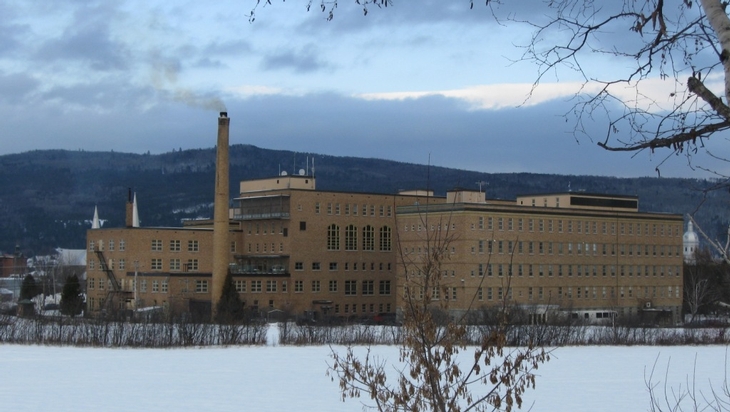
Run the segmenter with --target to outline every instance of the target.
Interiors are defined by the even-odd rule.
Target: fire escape
[[[101,268],[106,274],[111,285],[111,289],[108,291],[105,303],[105,308],[108,312],[113,311],[114,307],[113,305],[114,297],[119,296],[123,297],[131,295],[132,292],[128,291],[124,291],[116,278],[112,269],[110,269],[105,258],[102,250],[95,248],[94,252],[98,258]]]

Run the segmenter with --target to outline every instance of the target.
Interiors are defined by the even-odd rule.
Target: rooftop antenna
[[[477,181],[476,183],[479,187],[479,191],[481,194],[482,190],[482,186],[484,185],[484,186],[488,185],[488,182],[484,181]]]

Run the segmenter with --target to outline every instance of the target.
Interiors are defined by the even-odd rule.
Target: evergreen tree
[[[62,314],[73,317],[82,313],[84,300],[82,294],[79,280],[76,274],[70,275],[72,276],[67,277],[61,295],[60,310]]]
[[[40,292],[40,289],[36,283],[35,278],[29,274],[25,276],[21,285],[19,300],[29,300],[41,293]]]
[[[243,304],[233,282],[232,276],[229,272],[226,277],[225,281],[223,285],[221,300],[217,303],[215,310],[215,319],[217,323],[226,324],[240,322],[244,320],[244,313]]]

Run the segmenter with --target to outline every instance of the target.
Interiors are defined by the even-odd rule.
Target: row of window
[[[553,292],[558,299],[601,299],[616,298],[616,287],[605,287],[562,286],[553,288],[541,287],[512,288],[500,287],[477,287],[476,299],[480,301],[504,300],[506,290],[508,300],[514,299],[513,292],[517,288],[518,299],[527,298],[528,301],[550,299],[554,297]],[[619,287],[619,298],[642,298],[646,299],[662,297],[679,299],[680,295],[680,286],[656,286],[636,287],[636,294],[634,288],[630,287]],[[457,300],[458,287],[433,287],[428,297],[432,300]],[[420,287],[417,298],[424,299],[424,289]],[[526,292],[526,296],[522,294]]]
[[[375,251],[375,228],[370,225],[363,226],[359,237],[358,229],[355,225],[351,224],[345,227],[344,234],[344,250],[349,251],[357,251],[359,246],[363,251]],[[327,229],[327,250],[340,250],[340,226],[336,224],[330,224]],[[379,236],[378,243],[380,251],[392,251],[392,229],[388,226],[383,226],[378,231]],[[361,242],[358,246],[358,239]]]
[[[682,249],[681,245],[654,245],[624,244],[618,245],[610,243],[558,242],[532,242],[495,240],[491,241],[479,240],[476,245],[471,246],[471,253],[504,254],[555,255],[616,256],[617,250],[620,256],[642,256],[679,257]],[[402,249],[405,254],[427,254],[430,249],[426,247],[406,246]],[[456,246],[451,246],[450,253],[456,254]]]
[[[344,311],[341,313],[355,315],[359,313],[365,314],[369,312],[370,314],[379,313],[390,313],[392,309],[390,303],[385,304],[381,303],[377,305],[377,313],[375,310],[375,305],[372,303],[368,304],[343,304]],[[340,314],[341,312],[340,304],[334,304],[334,314]],[[358,313],[358,306],[361,309]]]
[[[181,240],[169,240],[169,252],[180,252],[181,250],[182,244]],[[199,252],[199,240],[187,240],[187,252]],[[159,239],[151,239],[151,251],[163,251],[163,241]]]
[[[236,291],[240,293],[278,293],[279,291],[283,293],[288,293],[288,282],[285,280],[280,281],[276,280],[248,280],[238,279],[234,281]],[[344,280],[342,290],[346,296],[353,296],[358,295],[358,283],[360,287],[360,295],[365,296],[371,296],[375,295],[375,288],[376,284],[374,280]],[[379,295],[388,296],[391,294],[391,280],[380,280],[377,285]],[[309,292],[316,293],[322,292],[322,281],[318,280],[311,280],[309,283]],[[337,280],[329,280],[327,284],[328,292],[333,293],[340,293],[340,282]],[[302,280],[295,280],[293,285],[295,293],[303,293],[305,290],[305,282]]]
[[[622,256],[654,256],[679,257],[682,250],[682,245],[629,244],[601,243],[571,242],[533,242],[493,240],[479,240],[476,245],[471,246],[471,253],[489,253],[510,254],[514,253],[521,254],[544,254],[591,255],[614,256],[618,253]]]
[[[349,271],[351,267],[353,271],[359,271],[357,270],[367,271],[369,266],[370,271],[376,271],[376,263],[371,261],[369,265],[365,262],[345,262],[344,265],[344,270]],[[392,267],[390,263],[386,263],[380,262],[377,267],[381,271],[385,270],[390,271]],[[329,271],[338,271],[340,266],[338,262],[329,262]],[[316,271],[322,270],[321,262],[311,262],[311,270]],[[296,271],[304,270],[304,262],[295,262],[294,267]]]
[[[141,279],[139,283],[139,287],[138,291],[145,294],[148,290],[148,285],[151,286],[151,293],[168,293],[169,289],[169,283],[167,279],[159,280],[151,280],[149,283],[147,279]],[[94,289],[103,290],[111,290],[112,288],[111,280],[104,278],[89,278],[87,285],[88,290],[96,290]],[[132,291],[136,290],[137,284],[134,279],[126,279],[122,278],[120,281],[121,290]]]
[[[345,203],[343,209],[340,203],[327,203],[326,207],[328,215],[340,215],[344,213],[345,216],[357,216],[359,215],[365,217],[369,216],[374,217],[376,216],[376,207],[379,217],[392,217],[393,211],[392,205],[374,205],[362,204],[361,208],[358,204]],[[320,202],[315,202],[315,214],[320,214],[321,207]]]
[[[493,276],[496,271],[496,276],[513,275],[512,268],[515,268],[517,276],[521,276],[525,275],[531,277],[536,274],[540,277],[546,276],[551,277],[556,273],[559,278],[565,274],[569,277],[575,276],[596,277],[600,274],[603,277],[607,277],[609,272],[612,277],[616,276],[617,265],[565,265],[560,264],[556,265],[549,264],[545,265],[529,264],[479,264],[476,269],[471,270],[471,276],[482,276],[486,273],[487,276]],[[632,277],[635,275],[638,277],[661,276],[680,276],[680,265],[673,266],[635,265],[618,265],[620,276],[627,276]],[[453,277],[456,271],[451,271]]]
[[[276,246],[274,242],[271,242],[269,247],[269,243],[248,243],[248,252],[251,253],[255,252],[258,253],[262,251],[265,253],[270,252],[276,252]],[[279,243],[278,252],[280,253],[284,253],[284,243]]]
[[[177,272],[181,271],[186,272],[193,272],[199,270],[199,259],[188,259],[183,263],[182,259],[174,258],[172,259],[168,259],[168,270],[172,272]],[[126,262],[124,258],[121,258],[116,260],[110,259],[106,262],[107,268],[112,271],[116,269],[122,270],[126,270]],[[163,259],[161,258],[152,258],[150,261],[150,265],[149,270],[156,271],[164,270]],[[93,259],[89,259],[88,266],[89,270],[95,270],[97,266],[97,260]],[[100,260],[98,263],[99,270],[106,270]]]
[[[519,218],[486,217],[486,230],[495,230],[495,219],[496,221],[496,230],[524,231],[525,220],[527,224],[527,231],[532,232],[536,231],[553,233],[555,230],[559,233],[597,234],[610,235],[616,235],[618,226],[618,233],[622,235],[653,236],[681,236],[681,224],[665,224],[630,222],[605,222],[576,220]],[[485,230],[485,217],[479,216],[476,223],[471,223],[471,229]],[[414,230],[415,226],[411,224],[411,230]],[[421,230],[420,223],[417,230]],[[435,230],[432,225],[431,230]],[[405,229],[408,230],[408,224]]]
[[[89,243],[89,250],[92,251],[96,250],[103,251],[105,250],[105,240],[100,240],[96,241],[90,240]],[[113,239],[107,241],[107,247],[109,251],[115,251],[115,242]],[[125,251],[126,247],[125,240],[119,240],[118,245],[118,251]]]
[[[587,234],[599,234],[599,226],[601,235],[616,235],[617,225],[620,235],[653,236],[681,236],[681,225],[675,224],[657,224],[625,222],[618,223],[610,222],[583,221],[523,218],[508,218],[498,217],[496,227],[497,231],[512,231],[525,232],[525,222],[527,222],[527,232],[547,232]],[[424,231],[428,228],[432,231],[443,231],[456,229],[456,223],[434,224],[426,225],[422,223],[406,223],[403,231]],[[487,217],[485,226],[485,217],[479,216],[476,223],[471,223],[471,230],[486,230],[491,231],[495,230],[494,217]]]

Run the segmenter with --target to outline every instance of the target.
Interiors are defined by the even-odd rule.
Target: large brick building
[[[315,190],[315,178],[311,176],[281,176],[273,178],[240,182],[240,192],[230,213],[229,230],[228,270],[232,275],[235,286],[246,306],[263,314],[278,312],[317,317],[323,315],[370,317],[379,312],[395,312],[396,207],[415,203],[426,198],[425,193],[411,192],[394,195],[323,191]],[[177,311],[209,311],[211,307],[213,231],[211,221],[191,222],[182,228],[140,228],[129,222],[126,228],[88,230],[88,309],[92,314],[105,310],[157,306]]]
[[[552,308],[594,322],[596,317],[635,316],[654,321],[677,322],[681,319],[682,293],[682,238],[683,220],[681,215],[638,212],[638,197],[579,193],[564,193],[521,196],[512,202],[486,199],[483,193],[463,190],[450,192],[445,202],[397,208],[398,230],[403,254],[399,255],[399,286],[403,297],[403,288],[411,282],[411,293],[423,294],[424,290],[417,290],[418,272],[427,260],[429,250],[442,247],[445,252],[439,267],[443,274],[438,289],[430,291],[436,299],[448,300],[448,310],[458,313],[471,309],[498,305],[505,301],[526,308],[537,320]]]

